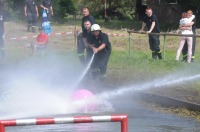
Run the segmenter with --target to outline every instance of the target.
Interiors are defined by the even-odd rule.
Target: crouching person
[[[45,50],[47,47],[48,39],[48,35],[44,33],[44,29],[41,27],[39,27],[39,35],[37,36],[36,43],[31,43],[28,45],[26,45],[26,50],[27,52],[27,48],[31,48],[32,50],[32,55],[34,55],[38,49],[39,50],[42,52],[42,56],[44,54]]]
[[[93,79],[96,79],[98,76],[100,80],[105,80],[106,76],[107,65],[111,52],[111,43],[109,41],[108,35],[102,32],[100,26],[97,24],[93,24],[91,28],[91,30],[92,34],[87,38],[90,48],[92,48],[92,49],[95,54],[94,59],[91,65],[91,70],[93,77]]]

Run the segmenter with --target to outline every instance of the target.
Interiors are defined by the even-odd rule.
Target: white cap
[[[100,26],[97,24],[93,24],[91,27],[91,31],[96,31],[101,30]]]

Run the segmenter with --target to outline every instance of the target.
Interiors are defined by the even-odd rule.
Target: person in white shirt
[[[188,53],[187,62],[189,63],[191,62],[192,50],[192,37],[182,36],[181,38],[180,45],[177,51],[176,58],[177,61],[179,61],[180,54],[186,41],[187,41],[188,47]],[[195,17],[193,14],[191,17],[188,17],[187,13],[183,12],[185,13],[182,13],[182,19],[180,21],[180,26],[184,24],[190,23]],[[181,30],[181,34],[186,35],[188,35],[193,34],[192,27],[193,26],[188,26],[190,27],[185,28],[187,29]]]

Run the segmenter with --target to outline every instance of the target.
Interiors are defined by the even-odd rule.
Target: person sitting
[[[41,33],[37,36],[36,41],[36,43],[31,43],[27,45],[26,46],[26,50],[27,52],[27,48],[31,48],[32,50],[32,55],[34,55],[34,53],[38,50],[42,50],[43,51],[47,48],[48,40],[48,35],[44,33],[44,29],[41,27],[39,27],[39,32]],[[44,54],[44,52],[41,53]]]

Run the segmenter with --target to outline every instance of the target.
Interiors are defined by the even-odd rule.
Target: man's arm
[[[143,22],[142,24],[142,28],[138,31],[142,31],[140,32],[144,31],[144,27],[146,26],[146,23]]]
[[[147,33],[151,33],[155,26],[155,22],[156,21],[152,22],[151,27],[149,31],[147,31]]]
[[[180,25],[180,27],[190,27],[195,23],[193,21],[185,24]]]
[[[24,13],[26,17],[27,15],[27,5],[25,4],[24,9]]]
[[[106,47],[106,44],[104,43],[102,44],[97,48],[93,47],[92,48],[94,53],[97,53],[102,50]]]
[[[39,16],[39,14],[37,5],[36,4],[35,8],[37,15],[38,18]]]
[[[52,17],[54,15],[53,11],[53,7],[51,5],[50,8]]]

